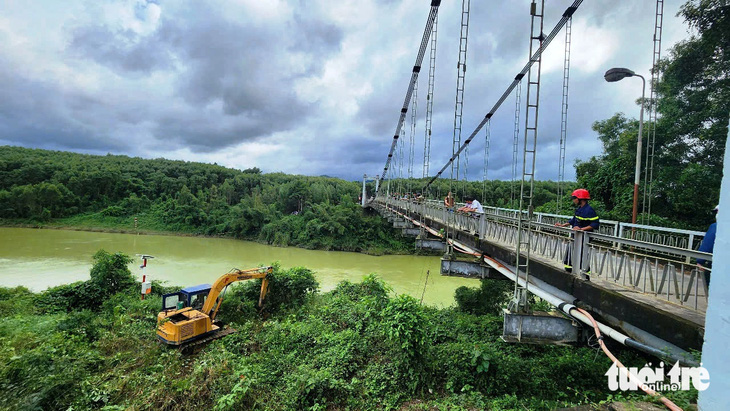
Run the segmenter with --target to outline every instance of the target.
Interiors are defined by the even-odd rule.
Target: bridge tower
[[[470,0],[462,0],[462,9],[460,39],[460,44],[457,67],[457,80],[455,104],[454,129],[452,144],[452,156],[456,154],[461,145],[462,123],[462,118],[464,98],[465,81],[467,50],[469,25],[470,5]],[[451,166],[451,179],[458,181],[460,173],[460,160],[458,156]]]
[[[556,207],[556,213],[560,215],[561,207],[561,203],[564,195],[563,190],[565,175],[565,162],[567,138],[568,93],[569,85],[570,62],[572,27],[572,16],[566,21],[565,30],[565,46],[563,79],[562,92],[561,115],[560,149],[559,153],[558,172],[557,200]]]
[[[650,85],[650,94],[648,115],[649,117],[649,129],[647,146],[646,150],[645,173],[645,180],[643,193],[642,210],[642,222],[651,215],[651,207],[653,180],[653,169],[656,129],[657,113],[656,108],[657,92],[656,88],[659,80],[659,71],[658,66],[661,56],[661,43],[663,19],[663,12],[664,0],[657,0],[655,14],[655,26],[653,40],[654,44],[652,70],[652,77]]]
[[[429,64],[428,83],[426,102],[425,129],[424,144],[423,179],[429,175],[430,158],[430,153],[432,129],[433,99],[435,80],[436,54],[438,16],[434,20],[431,36]]]
[[[516,198],[516,192],[515,188],[517,176],[517,171],[519,143],[520,125],[519,126],[520,118],[521,94],[521,82],[522,76],[519,76],[515,91],[515,104],[514,125],[513,142],[512,165],[511,194],[511,203],[514,203]],[[513,204],[510,205],[512,208]]]
[[[529,54],[534,63],[528,70],[527,79],[525,122],[523,149],[523,166],[521,179],[515,266],[517,277],[524,279],[524,287],[516,280],[513,299],[510,305],[510,311],[517,312],[525,312],[529,310],[528,303],[530,256],[532,243],[530,232],[532,227],[533,207],[533,198],[537,140],[538,136],[538,122],[542,49],[544,39],[543,26],[544,0],[537,1],[533,0],[530,7],[531,21],[530,43]],[[541,51],[536,56],[532,55],[537,49]]]

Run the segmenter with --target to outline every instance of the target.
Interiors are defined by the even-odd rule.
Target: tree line
[[[64,152],[4,146],[0,148],[0,218],[12,221],[63,222],[133,227],[134,216],[153,229],[259,240],[275,245],[379,253],[408,250],[413,246],[377,216],[364,213],[357,202],[361,187],[358,183],[335,178],[288,175],[279,173],[263,174],[257,167],[240,171],[217,165],[160,159],[153,160],[114,155],[98,156]]]

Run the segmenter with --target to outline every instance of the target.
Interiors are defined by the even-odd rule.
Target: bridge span
[[[691,349],[700,350],[703,342],[705,312],[707,305],[707,288],[703,274],[692,260],[701,258],[712,261],[712,255],[694,250],[704,233],[603,221],[600,232],[574,235],[569,229],[554,226],[555,222],[567,221],[568,216],[534,213],[532,229],[530,278],[528,288],[545,290],[572,304],[590,310],[612,326],[618,328],[635,340],[680,355]],[[397,227],[408,228],[422,240],[429,239],[442,242],[446,251],[443,259],[456,259],[458,254],[471,254],[472,261],[483,265],[484,261],[495,261],[513,273],[516,253],[518,211],[485,207],[485,214],[477,215],[450,212],[437,201],[412,201],[379,197],[364,205],[392,219]],[[572,253],[574,272],[570,273],[564,269],[563,258],[567,252]],[[488,277],[505,278],[491,267],[484,267]],[[489,257],[483,261],[473,256]]]

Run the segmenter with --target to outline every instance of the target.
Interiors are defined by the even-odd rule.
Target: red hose
[[[588,312],[575,306],[575,309],[583,314],[591,321],[600,346],[603,351],[613,362],[618,368],[626,368],[608,349],[603,341],[600,330],[596,321]],[[669,409],[673,411],[684,411],[670,400],[650,388],[645,386],[637,377],[630,373],[627,368],[627,373],[630,378],[633,379],[642,390],[649,395],[656,397]],[[465,254],[473,255],[477,257],[481,257],[481,254],[469,252],[455,244],[453,240],[447,238],[446,240],[451,243],[455,250]],[[421,224],[412,219],[406,215],[395,210],[391,210],[393,211],[421,227]],[[434,233],[436,236],[443,237],[442,235]],[[424,226],[431,231],[430,227]]]
[[[604,342],[599,328],[594,318],[586,311],[575,306],[575,309],[587,317],[588,317],[592,324],[600,346],[603,351],[613,362],[618,368],[626,368],[607,348]],[[673,411],[681,411],[683,410],[670,400],[657,392],[646,386],[635,376],[626,369],[628,376],[635,381],[640,388],[649,395],[656,397],[669,409]]]

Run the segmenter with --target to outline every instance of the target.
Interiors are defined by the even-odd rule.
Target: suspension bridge
[[[529,51],[526,63],[470,134],[464,135],[463,112],[466,81],[471,0],[462,0],[451,157],[439,168],[434,167],[431,150],[435,72],[440,0],[432,0],[411,76],[382,172],[374,177],[375,189],[369,197],[363,177],[362,207],[376,210],[406,234],[415,236],[417,246],[443,251],[442,274],[505,279],[514,282],[513,298],[505,312],[505,341],[570,343],[581,339],[577,324],[586,321],[577,307],[588,309],[601,319],[604,333],[621,343],[651,354],[689,361],[687,351],[702,347],[708,290],[703,269],[694,262],[698,259],[712,261],[712,255],[696,251],[705,233],[651,226],[641,222],[632,224],[603,220],[597,232],[574,232],[554,225],[570,218],[559,206],[565,194],[565,162],[567,146],[572,20],[584,1],[575,0],[559,15],[554,16],[556,23],[547,32],[544,0],[532,0],[524,18],[530,18]],[[484,139],[482,191],[486,190],[489,169],[490,141],[490,121],[511,95],[514,99],[514,131],[512,135],[511,199],[515,209],[485,206],[483,214],[458,213],[448,208],[431,189],[435,180],[447,180],[450,191],[460,198],[465,196],[470,164],[469,146],[483,131]],[[534,212],[535,185],[538,148],[542,55],[554,39],[562,35],[564,40],[559,148],[557,162],[558,179],[557,206],[554,214]],[[645,153],[642,218],[651,215],[651,207],[656,111],[654,104],[659,71],[655,69],[660,60],[664,1],[657,0],[655,12],[653,64]],[[428,67],[423,142],[417,141],[418,81],[427,52]],[[549,302],[566,315],[539,314],[530,308],[535,296]],[[572,272],[565,271],[565,255],[572,256]],[[418,162],[422,162],[422,175],[414,175]],[[411,186],[417,177],[426,183],[419,187]],[[402,196],[413,191],[423,194],[417,198]],[[423,147],[422,159],[416,157],[416,146]],[[406,123],[410,119],[410,132],[406,143]]]

